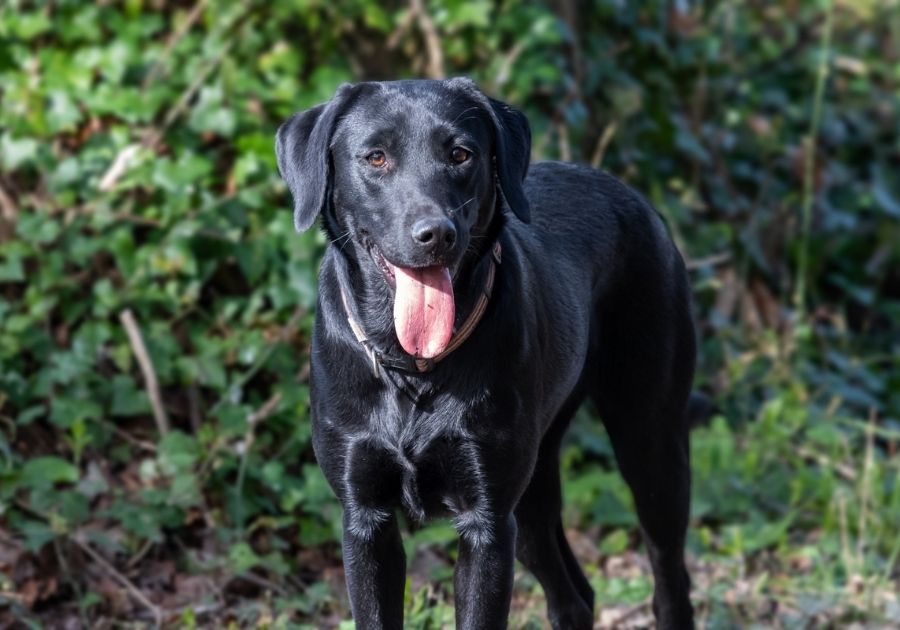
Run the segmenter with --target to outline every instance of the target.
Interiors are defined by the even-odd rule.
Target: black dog
[[[458,628],[505,628],[513,583],[514,556],[535,574],[544,589],[553,628],[591,628],[594,595],[565,538],[561,518],[559,445],[572,416],[587,395],[595,402],[611,439],[621,471],[633,493],[655,577],[654,609],[660,628],[692,627],[692,609],[683,552],[688,515],[690,476],[686,408],[694,366],[694,338],[685,268],[659,217],[640,196],[608,175],[577,165],[541,162],[529,171],[530,129],[522,113],[484,96],[470,80],[345,84],[329,102],[293,116],[277,132],[278,167],[294,196],[296,229],[307,230],[321,212],[330,243],[321,267],[311,375],[314,448],[322,469],[343,506],[343,561],[354,617],[359,628],[401,628],[406,563],[395,510],[402,508],[413,521],[450,513],[461,537],[454,581]]]

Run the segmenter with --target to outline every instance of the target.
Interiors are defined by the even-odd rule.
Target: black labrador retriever
[[[503,628],[507,625],[515,557],[534,573],[545,591],[553,628],[591,628],[594,595],[568,544],[561,521],[560,443],[574,412],[588,395],[595,403],[610,436],[619,467],[633,494],[655,577],[654,611],[660,628],[691,628],[693,616],[683,552],[688,517],[690,485],[687,404],[694,369],[695,347],[686,270],[660,218],[642,197],[612,177],[583,166],[552,162],[529,165],[531,135],[526,117],[508,105],[484,96],[471,80],[461,78],[444,81],[418,80],[341,86],[331,101],[290,117],[277,132],[278,167],[294,198],[296,229],[307,230],[320,213],[330,242],[322,262],[310,374],[314,449],[322,469],[343,506],[343,556],[353,615],[358,628],[402,628],[406,564],[396,512],[400,507],[412,522],[450,514],[461,538],[454,579],[457,628]]]

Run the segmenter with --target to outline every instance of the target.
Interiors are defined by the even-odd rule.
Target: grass
[[[796,391],[768,401],[756,420],[734,431],[721,416],[692,433],[694,496],[687,559],[693,579],[693,597],[699,628],[744,628],[848,627],[883,628],[900,623],[897,571],[900,462],[884,453],[882,445],[896,446],[900,434],[877,431],[871,421],[810,412],[810,404]],[[601,460],[608,447],[602,430],[586,412],[579,417],[567,450],[566,513],[570,541],[596,593],[596,628],[644,628],[651,624],[652,575],[632,516],[629,498],[617,473]],[[455,533],[447,522],[439,522],[406,537],[409,562],[405,615],[410,628],[443,628],[453,623],[452,565],[455,554]],[[295,627],[296,615],[307,618],[308,627],[353,627],[337,564],[329,576],[305,591],[304,596],[258,598],[236,605],[230,614],[273,628]],[[535,579],[518,565],[509,627],[546,628],[544,596]]]

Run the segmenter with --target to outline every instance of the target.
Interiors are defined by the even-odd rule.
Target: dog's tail
[[[687,406],[687,413],[689,425],[692,429],[699,426],[705,426],[709,424],[713,416],[721,412],[710,396],[700,391],[694,390],[690,395]]]

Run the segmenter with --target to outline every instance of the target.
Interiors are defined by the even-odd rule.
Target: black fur
[[[344,508],[344,564],[354,617],[359,628],[401,628],[406,563],[395,511],[402,508],[414,521],[449,513],[461,537],[454,581],[458,628],[504,628],[507,622],[515,556],[537,576],[545,592],[553,628],[591,628],[594,596],[566,541],[560,515],[559,445],[572,416],[586,396],[595,402],[610,436],[621,471],[633,492],[655,579],[654,609],[660,629],[693,626],[683,549],[688,517],[690,475],[686,409],[694,367],[694,338],[685,268],[659,217],[639,195],[610,176],[585,167],[560,163],[538,163],[527,176],[531,137],[526,118],[507,105],[485,98],[470,80],[365,83],[341,88],[332,101],[292,117],[278,130],[278,165],[294,196],[297,228],[307,229],[320,211],[330,242],[320,272],[318,311],[312,345],[311,387],[314,447],[321,467]],[[485,315],[468,341],[426,374],[383,369],[380,379],[348,325],[340,289],[350,297],[348,306],[372,342],[387,352],[401,354],[392,319],[393,288],[379,261],[379,255],[399,266],[445,265],[453,271],[457,327],[465,320],[482,290],[492,244],[499,239],[503,249],[495,289]],[[410,236],[413,222],[450,219],[456,241],[444,248],[424,248]],[[463,165],[450,162],[453,146],[464,146],[472,155]],[[375,151],[384,153],[386,164],[377,168]]]

